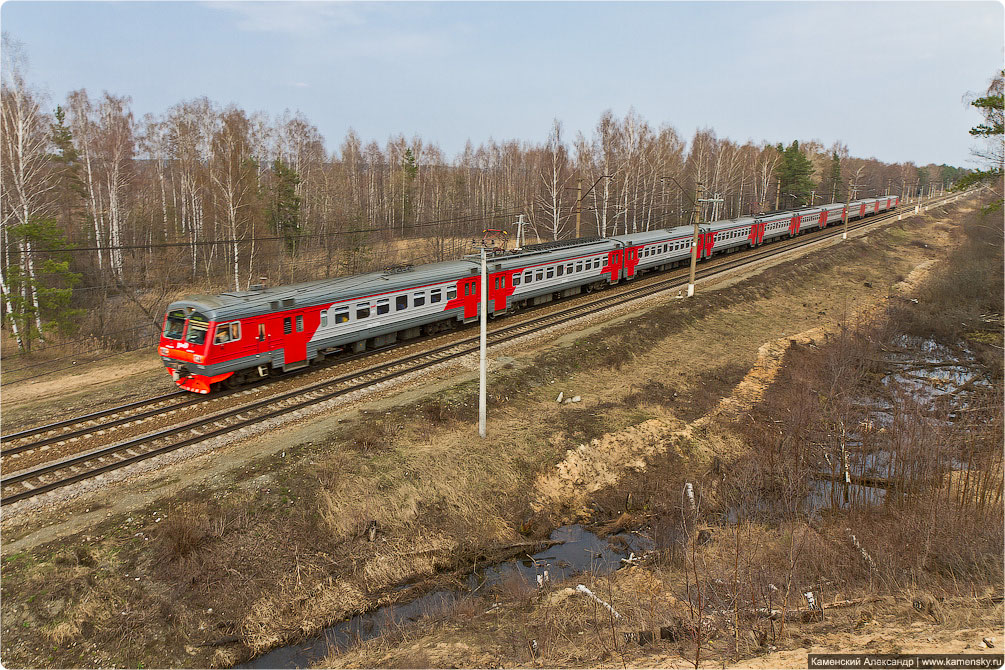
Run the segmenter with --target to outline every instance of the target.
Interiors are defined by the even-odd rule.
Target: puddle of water
[[[857,505],[868,504],[879,504],[884,501],[887,491],[882,488],[853,484],[848,487],[847,498],[845,496],[845,487],[843,483],[826,480],[812,480],[810,484],[810,490],[803,504],[805,510],[811,514],[827,509],[847,509],[853,504]]]
[[[815,518],[824,510],[848,509],[852,504],[860,505],[867,504],[881,504],[885,499],[887,492],[884,488],[855,484],[849,485],[847,499],[845,495],[845,483],[824,479],[811,479],[808,484],[808,491],[799,504],[799,513]],[[781,511],[779,506],[766,500],[761,500],[755,503],[755,509],[747,509],[742,516],[747,518],[763,515],[773,515]],[[741,516],[739,507],[731,507],[725,512],[724,519],[729,524],[736,524]]]
[[[633,534],[617,534],[615,542],[600,538],[578,525],[560,527],[553,531],[549,539],[561,542],[533,555],[481,568],[468,577],[468,591],[433,591],[405,604],[389,605],[338,623],[325,629],[319,636],[299,644],[278,648],[236,667],[241,668],[303,668],[317,663],[332,649],[342,652],[359,643],[377,637],[396,626],[405,625],[445,610],[459,599],[514,578],[520,578],[535,586],[539,574],[543,579],[545,570],[552,581],[557,581],[586,570],[604,574],[620,568],[621,559],[632,553],[640,554],[653,548],[652,540]]]
[[[942,397],[958,392],[961,387],[969,385],[975,388],[989,387],[990,383],[970,365],[976,358],[964,347],[961,358],[959,350],[946,347],[932,340],[906,336],[901,336],[893,342],[907,351],[887,353],[886,359],[894,364],[894,370],[903,367],[903,371],[895,371],[883,377],[881,383],[887,386],[898,386],[908,392],[920,406],[930,408]],[[966,406],[966,398],[961,398],[962,405]]]

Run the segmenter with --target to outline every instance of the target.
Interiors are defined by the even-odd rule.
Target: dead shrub
[[[157,554],[159,560],[169,562],[185,558],[211,537],[211,519],[208,505],[201,503],[188,503],[170,511],[161,526],[157,539]]]
[[[372,453],[393,446],[400,427],[393,416],[389,414],[379,414],[361,411],[359,418],[352,422],[350,426],[342,431],[340,438],[349,446],[363,453]]]

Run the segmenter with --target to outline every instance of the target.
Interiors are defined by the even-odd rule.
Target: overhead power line
[[[121,250],[145,250],[157,248],[183,248],[195,246],[209,246],[221,244],[244,244],[253,242],[286,241],[305,239],[318,239],[373,232],[398,232],[451,224],[462,224],[504,218],[512,218],[525,211],[514,209],[481,215],[473,215],[443,219],[401,226],[386,226],[334,231],[326,233],[307,233],[285,236],[276,235],[261,237],[257,236],[238,239],[231,238],[226,239],[147,243],[143,244],[78,246],[70,248],[42,248],[38,250],[56,253]]]

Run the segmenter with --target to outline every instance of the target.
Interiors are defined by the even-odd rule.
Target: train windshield
[[[186,340],[191,343],[199,345],[204,344],[206,338],[208,327],[208,321],[205,316],[197,312],[193,312],[190,316]]]
[[[185,322],[185,313],[181,310],[176,310],[168,313],[164,331],[164,337],[170,339],[179,340],[183,337]]]

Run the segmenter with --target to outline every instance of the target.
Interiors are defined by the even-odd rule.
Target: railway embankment
[[[961,224],[955,216],[910,218],[876,232],[707,289],[694,301],[668,300],[610,324],[594,324],[579,333],[506,352],[491,379],[489,438],[476,438],[477,389],[470,375],[428,380],[405,394],[380,398],[368,407],[285,429],[201,459],[199,478],[181,469],[80,511],[83,521],[70,534],[33,535],[3,556],[4,664],[54,666],[127,665],[225,666],[312,635],[344,617],[413,596],[478,566],[520,553],[566,522],[577,521],[607,530],[637,528],[653,537],[662,559],[591,581],[591,590],[628,618],[612,627],[590,600],[561,596],[561,589],[538,592],[513,581],[458,601],[420,634],[404,627],[327,662],[355,665],[431,664],[600,665],[645,658],[656,647],[626,647],[624,633],[664,628],[680,619],[675,645],[658,647],[667,659],[687,655],[685,618],[664,605],[681,602],[680,579],[702,585],[712,604],[709,581],[739,579],[709,571],[739,564],[728,549],[753,542],[759,549],[743,555],[744,584],[753,585],[756,574],[793,597],[811,572],[780,569],[808,551],[830,559],[855,588],[867,582],[860,556],[802,518],[717,526],[705,515],[679,524],[669,521],[691,502],[682,492],[689,481],[701,511],[730,510],[746,502],[730,499],[738,471],[768,492],[786,483],[743,465],[761,428],[786,419],[772,399],[784,384],[793,352],[827,353],[869,308],[911,295],[893,287],[926,262],[935,277],[958,239]],[[750,630],[772,629],[771,642],[743,651],[748,654],[792,641],[771,614],[781,601],[773,595],[766,619]],[[581,444],[607,458],[585,458],[593,469],[571,467]],[[773,343],[818,329],[832,337],[804,337],[776,352]],[[821,593],[826,601],[846,592],[831,583]],[[4,542],[29,537],[24,528],[8,530]],[[696,572],[687,555],[702,556]],[[697,619],[690,631],[709,628]]]

